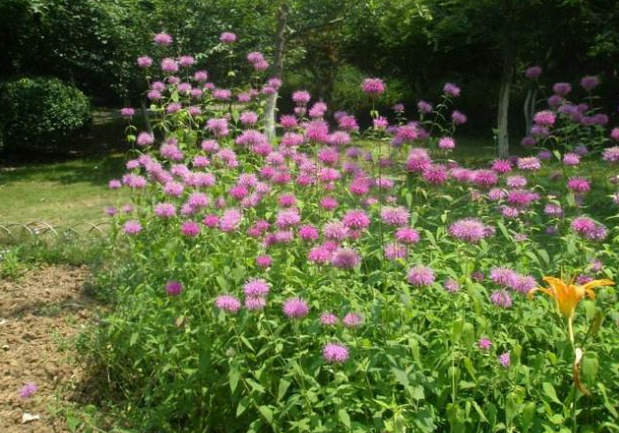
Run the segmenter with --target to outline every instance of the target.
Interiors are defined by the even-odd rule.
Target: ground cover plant
[[[480,167],[463,166],[451,158],[457,130],[468,118],[456,108],[461,89],[449,82],[434,101],[420,101],[414,109],[396,105],[390,113],[371,112],[373,127],[362,132],[352,114],[335,112],[302,89],[293,93],[294,112],[279,115],[280,139],[269,143],[260,127],[266,97],[282,84],[278,77],[268,77],[269,62],[259,51],[247,54],[247,84],[231,74],[214,81],[192,55],[175,56],[173,36],[161,32],[154,37],[155,53],[136,60],[150,84],[146,94],[156,115],[152,132],[133,127],[134,108],[123,108],[132,155],[123,178],[109,182],[112,189],[130,190],[132,204],[107,210],[116,223],[111,231],[118,266],[99,278],[115,290],[116,308],[96,332],[89,347],[94,362],[104,366],[110,385],[126,402],[125,411],[141,431],[290,432],[520,431],[619,431],[617,388],[619,376],[619,306],[614,285],[618,260],[616,220],[618,198],[613,169],[619,161],[619,131],[595,107],[595,77],[583,78],[579,88],[560,82],[536,107],[525,156],[499,159]],[[366,78],[358,87],[374,106],[387,87],[380,78]],[[234,50],[237,36],[223,33],[220,50]],[[541,82],[538,70],[527,73]]]

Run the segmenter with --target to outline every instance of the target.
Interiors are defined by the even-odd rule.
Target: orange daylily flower
[[[594,288],[614,285],[614,282],[608,279],[594,280],[582,285],[574,284],[571,282],[565,282],[559,278],[551,277],[543,277],[544,281],[548,284],[549,288],[538,287],[529,292],[529,297],[533,296],[535,292],[540,291],[555,299],[557,307],[562,316],[569,320],[573,318],[578,303],[586,296],[591,299],[595,298]]]

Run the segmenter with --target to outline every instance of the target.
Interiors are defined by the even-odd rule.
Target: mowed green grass
[[[104,207],[126,203],[128,195],[123,192],[109,190],[107,186],[109,180],[120,177],[123,172],[125,158],[123,146],[124,124],[113,111],[98,110],[93,113],[93,124],[89,133],[65,145],[63,155],[41,155],[34,152],[20,156],[17,160],[0,161],[0,224],[13,223],[26,224],[35,221],[42,221],[58,226],[65,227],[84,222],[96,223],[105,220]]]
[[[22,166],[15,168],[3,169],[0,173],[0,223],[28,223],[34,221],[42,221],[59,226],[69,226],[84,222],[99,222],[107,218],[103,210],[106,206],[123,204],[127,196],[122,192],[109,190],[107,186],[108,180],[121,176],[125,157],[122,153],[96,158],[79,159],[63,162]]]

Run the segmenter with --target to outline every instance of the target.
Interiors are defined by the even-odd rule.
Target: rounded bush
[[[0,119],[3,124],[4,136],[4,150],[10,151],[31,150],[49,150],[59,145],[62,141],[88,124],[90,117],[90,103],[87,97],[78,89],[55,78],[38,78],[23,78],[8,82],[3,85],[0,92]]]

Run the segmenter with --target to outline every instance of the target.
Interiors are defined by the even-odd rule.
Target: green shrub
[[[5,151],[33,150],[48,150],[60,144],[65,139],[87,125],[90,117],[90,103],[87,97],[78,89],[54,78],[23,78],[3,84],[0,93],[0,117],[3,123]]]

